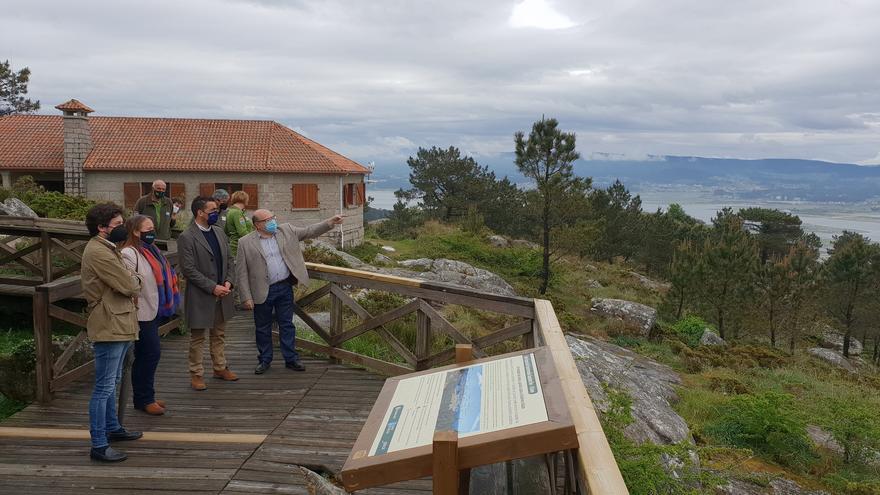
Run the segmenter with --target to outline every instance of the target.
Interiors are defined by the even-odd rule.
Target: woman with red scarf
[[[158,329],[161,322],[174,315],[180,302],[176,273],[162,253],[153,243],[156,238],[156,232],[152,219],[143,215],[135,215],[126,222],[128,237],[122,246],[121,253],[124,262],[132,270],[140,275],[143,281],[137,301],[139,328],[139,337],[135,344],[134,359],[131,372],[134,407],[152,415],[162,415],[165,411],[166,402],[155,399],[154,378],[161,353]]]

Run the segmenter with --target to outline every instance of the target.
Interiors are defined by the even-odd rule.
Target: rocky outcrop
[[[826,449],[839,455],[843,455],[844,450],[840,444],[836,441],[831,433],[816,425],[808,425],[805,431],[815,446]]]
[[[457,285],[502,295],[516,295],[515,289],[502,278],[496,274],[460,261],[445,259],[436,259],[422,258],[413,260],[407,260],[399,262],[400,266],[424,271],[412,272],[401,270],[382,271],[396,275],[419,278]]]
[[[741,480],[731,480],[724,485],[717,486],[715,492],[718,495],[829,495],[827,492],[819,491],[804,490],[796,483],[790,480],[779,478],[771,481],[765,486],[752,482]]]
[[[390,246],[383,245],[382,247],[381,245],[381,249],[387,252],[395,252],[396,250],[394,247]]]
[[[377,253],[374,258],[374,261],[378,263],[389,264],[393,264],[394,262],[392,259],[385,255],[380,253]]]
[[[497,248],[506,248],[510,246],[510,242],[505,238],[499,235],[490,235],[488,239],[489,244]]]
[[[604,288],[602,284],[596,280],[592,279],[588,279],[585,285],[589,289],[599,289]]]
[[[17,198],[9,197],[0,204],[0,215],[23,217],[30,217],[35,218],[39,216],[26,204]]]
[[[842,354],[844,345],[844,336],[829,326],[826,326],[820,338],[819,346],[823,348],[832,349]],[[863,349],[862,343],[857,339],[853,337],[850,339],[849,356],[857,356],[861,354]]]
[[[642,304],[624,300],[616,299],[605,299],[597,298],[592,300],[592,306],[591,311],[601,316],[608,318],[615,318],[639,327],[641,331],[641,335],[647,337],[650,333],[656,323],[657,315],[656,309]]]
[[[330,328],[330,312],[316,312],[314,313],[308,313],[311,318],[319,324],[322,328],[326,329]],[[294,316],[294,323],[298,329],[304,329],[310,327],[298,316]]]
[[[327,479],[311,470],[302,466],[296,466],[302,473],[305,478],[307,488],[309,495],[347,495],[348,493],[343,489],[335,485]]]
[[[332,245],[322,240],[312,240],[310,245],[328,252],[337,256],[344,260],[351,268],[361,268],[367,265],[358,258],[348,253],[337,249]]]
[[[636,272],[629,272],[629,275],[634,278],[644,287],[651,290],[658,291],[666,291],[671,287],[669,283],[655,281],[643,275]]]
[[[700,345],[711,346],[726,345],[726,342],[719,336],[715,332],[708,328],[705,328],[700,339]]]
[[[807,351],[809,354],[837,367],[853,373],[857,373],[857,368],[840,353],[830,349],[822,348],[816,347],[818,348],[812,348]]]
[[[687,424],[673,409],[671,404],[679,400],[674,387],[681,385],[681,379],[672,369],[621,347],[589,337],[575,337],[568,335],[567,341],[583,381],[595,406],[601,411],[607,411],[607,396],[602,383],[626,392],[632,399],[632,414],[635,421],[625,429],[624,434],[633,441],[640,443],[670,444],[692,440]]]

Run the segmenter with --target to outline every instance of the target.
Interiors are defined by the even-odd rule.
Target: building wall
[[[129,182],[151,182],[157,178],[170,183],[181,183],[185,185],[185,200],[188,207],[191,200],[198,196],[201,183],[229,183],[258,184],[258,207],[268,209],[275,213],[280,223],[289,222],[299,226],[305,226],[328,218],[339,213],[347,215],[342,226],[335,229],[322,237],[339,245],[342,238],[346,247],[362,244],[363,240],[363,206],[343,208],[340,179],[342,184],[363,182],[363,175],[346,175],[252,173],[172,172],[86,171],[86,189],[88,198],[104,201],[111,201],[121,205],[124,201],[123,184]],[[293,209],[291,187],[293,183],[318,184],[318,209]]]

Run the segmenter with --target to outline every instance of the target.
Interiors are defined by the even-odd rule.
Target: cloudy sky
[[[6,4],[1,13],[0,59],[9,59],[14,68],[31,67],[30,95],[41,100],[44,113],[55,113],[53,106],[74,96],[104,115],[270,119],[279,121],[361,162],[375,161],[379,169],[400,164],[420,146],[456,146],[480,159],[513,150],[513,132],[527,129],[543,115],[559,118],[562,128],[577,132],[580,154],[613,153],[633,157],[662,154],[750,158],[789,157],[869,164],[880,163],[880,2],[873,0],[524,0],[435,1],[369,0],[252,0],[50,1],[30,0]]]

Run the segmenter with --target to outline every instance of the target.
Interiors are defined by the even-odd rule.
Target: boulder
[[[500,248],[506,248],[510,246],[510,244],[508,240],[502,236],[498,235],[492,235],[488,237],[488,241],[493,247]]]
[[[588,279],[586,283],[586,287],[589,289],[599,289],[603,288],[603,285],[599,282],[593,279]]]
[[[302,473],[305,478],[307,488],[309,495],[347,495],[348,493],[342,488],[332,483],[330,480],[311,470],[302,466],[296,466]]]
[[[807,434],[816,447],[823,448],[835,453],[843,456],[844,450],[840,444],[836,441],[831,433],[816,425],[807,425],[806,430]]]
[[[656,323],[657,315],[656,309],[642,304],[624,300],[596,298],[592,300],[591,312],[592,311],[601,316],[608,318],[615,318],[639,327],[641,331],[642,336],[647,337]]]
[[[638,281],[642,286],[651,290],[660,291],[665,291],[669,289],[671,285],[665,282],[658,282],[636,272],[629,272],[629,275],[638,280]]]
[[[708,328],[705,328],[700,339],[700,345],[709,346],[726,345],[726,342],[712,330]]]
[[[415,272],[396,269],[378,269],[377,271],[405,277],[418,278],[451,284],[475,289],[495,294],[512,296],[517,294],[512,286],[499,276],[491,272],[460,261],[445,259],[438,259],[434,260],[426,258],[411,260],[405,260],[397,263],[401,266],[412,269],[423,270]]]
[[[855,374],[857,371],[856,367],[840,353],[833,350],[820,347],[808,349],[808,353],[828,363]]]
[[[540,245],[530,241],[521,239],[517,239],[510,241],[510,247],[521,248],[536,249],[540,249],[541,247]]]
[[[820,338],[819,346],[823,348],[832,349],[842,354],[844,341],[844,336],[831,327],[826,326]],[[862,343],[853,336],[850,340],[849,357],[861,355],[863,348]]]
[[[607,411],[607,397],[602,383],[626,392],[632,398],[632,414],[634,421],[623,431],[627,438],[639,443],[672,444],[684,441],[693,442],[686,422],[674,410],[671,405],[679,399],[675,390],[682,382],[677,373],[670,368],[616,345],[586,336],[574,337],[569,334],[566,338],[582,379],[595,406],[601,411]]]
[[[380,253],[377,253],[374,258],[374,261],[380,263],[389,264],[393,264],[394,262],[392,259],[385,255]]]
[[[17,198],[9,197],[0,204],[0,215],[20,217],[30,217],[35,218],[39,216],[26,204]]]
[[[326,329],[330,328],[330,312],[316,312],[314,313],[308,313],[310,317],[318,323],[322,328]],[[294,318],[294,322],[295,326],[299,329],[303,329],[310,328],[300,317],[295,315]]]
[[[390,252],[396,252],[396,249],[391,246],[386,246],[384,245],[380,247],[383,251]]]
[[[327,251],[342,258],[347,264],[353,268],[362,268],[366,264],[358,258],[348,253],[339,250],[334,246],[323,240],[311,240],[311,246]]]

